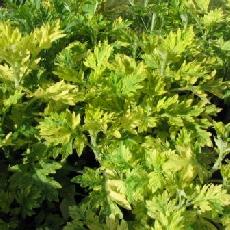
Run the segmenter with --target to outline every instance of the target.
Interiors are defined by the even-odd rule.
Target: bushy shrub
[[[230,58],[230,1],[190,0],[108,1],[98,0],[6,0],[0,10],[0,147],[0,229],[55,229],[75,230],[88,229],[92,230],[153,229],[159,230],[200,229],[230,229],[230,166],[229,162],[230,142],[229,76]]]

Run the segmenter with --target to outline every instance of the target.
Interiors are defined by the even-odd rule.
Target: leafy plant
[[[229,57],[230,31],[229,24],[230,2],[202,0],[145,1],[53,0],[32,0],[22,1],[6,0],[0,11],[0,144],[1,148],[0,155],[0,223],[1,229],[26,229],[30,223],[29,229],[110,229],[230,229],[230,206],[229,184],[230,180],[229,159],[230,144],[229,101]]]

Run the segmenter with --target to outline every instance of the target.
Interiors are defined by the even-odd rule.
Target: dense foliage
[[[0,11],[0,211],[0,229],[26,229],[105,230],[147,229],[164,230],[230,229],[230,163],[229,159],[230,143],[230,1],[189,0],[38,0],[5,0]]]

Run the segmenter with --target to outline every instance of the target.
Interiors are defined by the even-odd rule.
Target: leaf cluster
[[[190,0],[157,1],[153,0],[126,1],[100,0],[29,0],[25,1],[5,0],[4,7],[0,9],[0,182],[0,229],[26,229],[25,224],[30,220],[30,229],[64,229],[68,230],[95,229],[115,230],[138,229],[162,230],[167,229],[230,229],[230,164],[229,159],[230,143],[229,96],[230,33],[230,1]]]

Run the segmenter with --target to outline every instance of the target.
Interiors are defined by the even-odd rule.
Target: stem
[[[223,158],[223,154],[220,153],[218,158],[213,167],[212,166],[212,170],[213,172],[219,169],[220,169],[222,162]]]
[[[145,0],[144,3],[144,7],[147,7],[149,0]]]
[[[98,2],[96,2],[94,9],[94,15],[96,13],[98,5]]]
[[[153,12],[151,22],[150,32],[152,32],[154,30],[156,19],[156,13]]]
[[[147,28],[145,23],[142,17],[141,18],[141,19],[145,28],[146,32],[147,30]]]

